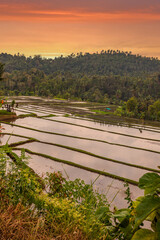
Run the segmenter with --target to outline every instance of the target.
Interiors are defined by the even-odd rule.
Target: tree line
[[[39,56],[30,57],[26,57],[20,54],[12,55],[5,53],[0,54],[0,62],[5,63],[3,76],[5,80],[1,82],[0,95],[31,95],[56,97],[68,99],[73,99],[97,102],[118,104],[131,98],[134,97],[141,102],[144,102],[149,105],[160,98],[160,59],[144,57],[138,55],[134,55],[130,52],[124,52],[109,50],[94,54],[87,53],[83,54],[79,53],[76,55],[72,54],[66,57],[61,56],[61,57],[54,59],[46,59]],[[1,63],[0,71],[2,71],[3,67]]]
[[[49,59],[43,58],[39,55],[35,55],[34,57],[26,57],[23,55],[17,54],[13,55],[5,53],[0,53],[0,62],[5,63],[5,71],[10,73],[15,70],[20,71],[27,71],[32,68],[36,68],[42,71],[47,75],[52,74],[58,71],[63,72],[69,72],[77,74],[77,73],[89,75],[118,75],[123,76],[127,75],[132,76],[138,76],[145,73],[154,73],[160,71],[160,61],[155,58],[143,57],[139,55],[135,55],[130,52],[128,52],[109,50],[105,51],[103,50],[99,53],[92,53],[94,54],[87,53],[82,53],[72,54],[66,57],[62,56],[54,59]]]

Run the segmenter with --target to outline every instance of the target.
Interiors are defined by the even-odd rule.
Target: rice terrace
[[[160,0],[136,0],[132,1],[122,0],[51,0],[0,0],[0,240],[160,240],[160,30]]]
[[[66,179],[73,181],[78,178],[85,181],[85,183],[93,185],[94,190],[107,196],[107,200],[111,207],[116,206],[119,208],[127,207],[126,194],[126,188],[125,183],[129,185],[131,199],[134,200],[144,192],[138,188],[138,181],[141,176],[149,172],[156,173],[160,172],[158,161],[160,154],[160,126],[156,122],[154,126],[141,124],[140,121],[123,120],[112,116],[106,112],[105,116],[99,113],[107,107],[104,104],[48,99],[37,97],[10,97],[7,102],[16,101],[19,107],[15,108],[16,118],[2,121],[1,146],[7,144],[13,151],[7,155],[15,161],[14,152],[17,156],[21,156],[21,152],[25,150],[25,157],[29,156],[27,160],[29,168],[33,170],[37,176],[44,177],[46,173],[61,172]]]

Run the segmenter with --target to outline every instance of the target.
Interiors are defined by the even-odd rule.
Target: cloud
[[[127,11],[148,12],[153,13],[155,12],[160,13],[160,4],[159,0],[111,0],[78,0],[28,0],[1,0],[1,4],[18,7],[22,8],[25,7],[36,10],[42,10],[65,11],[69,11],[91,12],[116,12]]]
[[[31,21],[35,20],[40,21],[40,20],[55,21],[62,21],[66,20],[71,21],[95,21],[126,20],[126,19],[135,21],[140,20],[160,20],[160,5],[159,0],[111,0],[73,0],[12,0],[1,0],[0,7],[0,20],[14,20]]]
[[[0,17],[1,39],[1,50],[13,53],[19,52],[32,55],[40,53],[46,56],[50,53],[67,53],[83,51],[95,51],[103,49],[115,49],[130,50],[138,53],[147,53],[151,56],[159,56],[160,48],[160,35],[159,31],[160,19],[160,0],[74,0],[0,0]],[[156,46],[154,49],[152,46]]]

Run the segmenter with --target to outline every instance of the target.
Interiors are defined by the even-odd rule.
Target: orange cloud
[[[10,20],[23,21],[29,21],[27,22],[36,21],[137,21],[159,21],[160,19],[160,15],[159,13],[155,13],[143,12],[132,11],[126,12],[128,11],[106,12],[91,12],[72,10],[68,11],[50,10],[51,11],[43,10],[33,10],[31,6],[29,4],[28,6],[18,5],[10,6],[3,4],[4,5],[0,5],[0,21],[5,20],[12,21]]]
[[[136,21],[134,22],[143,21],[160,21],[160,15],[146,14],[141,14],[133,13],[131,14],[127,13],[107,14],[101,14],[103,13],[95,14],[90,14],[84,13],[86,14],[72,13],[73,14],[67,13],[58,13],[60,12],[53,13],[48,13],[23,13],[14,15],[8,14],[5,15],[1,14],[0,17],[0,21],[23,21],[27,22],[40,21],[86,21],[96,21],[94,22],[103,21]]]
[[[52,52],[60,56],[61,52],[68,54],[72,52],[92,52],[99,51],[103,49],[115,49],[126,50],[151,56],[160,56],[160,34],[159,30],[160,20],[160,14],[159,14],[149,10],[143,11],[136,11],[136,9],[119,11],[87,11],[87,9],[69,8],[54,9],[53,7],[48,10],[41,5],[38,9],[34,7],[30,4],[24,5],[23,4],[15,5],[11,3],[8,5],[4,3],[0,5],[1,50],[4,52],[15,53],[19,52],[28,55],[41,54],[45,56],[50,56]]]

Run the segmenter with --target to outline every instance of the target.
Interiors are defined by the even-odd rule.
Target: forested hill
[[[43,59],[38,55],[34,57],[28,57],[28,58],[23,55],[12,55],[4,53],[0,53],[0,62],[5,63],[5,71],[10,73],[15,70],[22,71],[27,71],[31,69],[31,68],[35,68],[42,71],[47,75],[52,74],[58,71],[63,72],[67,72],[85,74],[90,75],[116,75],[125,76],[123,75],[136,76],[146,73],[151,73],[160,72],[160,60],[153,58],[143,57],[138,55],[134,55],[129,52],[123,52],[117,51],[110,50],[106,51],[101,51],[101,53],[92,53],[94,54],[84,53],[86,54],[79,53],[76,55],[72,54],[66,57],[61,56],[61,57],[54,59]]]
[[[20,55],[0,54],[0,61],[4,64],[4,69],[5,71],[3,76],[5,80],[1,82],[0,95],[38,95],[38,96],[66,98],[88,101],[105,102],[119,103],[121,99],[125,101],[134,96],[142,102],[146,99],[152,100],[156,100],[160,98],[160,60],[154,58],[150,58],[133,55],[131,53],[115,51],[111,51],[91,54],[87,53],[83,54],[71,55],[67,57],[62,57],[54,59],[43,59],[39,56],[31,57],[26,58],[24,55]]]

